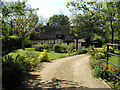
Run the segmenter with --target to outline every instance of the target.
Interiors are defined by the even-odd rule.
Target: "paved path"
[[[29,80],[29,84],[31,88],[38,90],[42,88],[52,88],[51,90],[55,88],[56,90],[56,88],[60,89],[59,88],[67,90],[76,90],[74,89],[80,90],[81,88],[81,90],[89,88],[107,88],[107,87],[101,80],[97,79],[92,76],[92,72],[89,65],[89,55],[83,54],[82,55],[78,55],[64,58],[56,60],[54,60],[50,62],[44,62],[42,65],[42,69],[39,69],[35,72],[31,72],[31,80]]]

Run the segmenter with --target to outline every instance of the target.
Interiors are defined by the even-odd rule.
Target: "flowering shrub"
[[[118,76],[119,72],[120,74],[120,69],[117,67],[113,66],[109,66],[106,64],[104,64],[101,66],[102,70],[107,72],[112,73]]]
[[[105,52],[106,55],[107,53],[107,45],[105,45],[101,48],[104,48]],[[113,47],[109,46],[109,52],[113,52],[114,51]]]
[[[120,78],[120,68],[113,66],[109,66],[106,64],[102,64],[105,62],[102,62],[102,59],[105,59],[107,55],[107,45],[105,45],[101,48],[93,48],[92,46],[90,52],[89,50],[90,53],[89,54],[91,55],[90,60],[90,64],[93,70],[93,76],[97,77],[101,77],[102,79],[106,79],[108,81],[112,81],[109,83],[112,83],[112,86],[115,86],[112,88],[120,90],[120,79],[119,79],[114,76],[119,76]],[[113,54],[114,50],[113,47],[109,46],[109,52],[112,52]],[[111,56],[110,54],[109,56]]]
[[[116,78],[115,76],[120,76],[120,68],[114,66],[109,66],[107,64],[104,64],[101,66],[101,69],[102,69],[102,73],[107,73],[107,77],[102,77],[102,78],[105,78],[106,80],[108,80],[108,81],[113,81],[114,83],[113,83],[115,89],[118,89],[119,90],[120,89],[120,79]],[[117,65],[117,66],[119,66]],[[113,75],[113,74],[115,74]],[[114,75],[116,75],[114,76]]]
[[[47,51],[48,50],[44,49],[40,56],[37,58],[43,62],[46,61],[48,61],[46,62],[50,61],[48,57]]]

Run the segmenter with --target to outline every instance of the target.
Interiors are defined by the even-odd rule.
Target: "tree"
[[[75,27],[70,29],[74,32],[74,36],[76,37],[76,42],[78,39],[79,38],[84,38],[82,39],[86,40],[86,47],[88,47],[90,43],[90,40],[94,33],[94,24],[95,24],[93,19],[90,17],[93,16],[89,13],[84,14],[86,13],[82,14],[84,15],[80,14],[76,15],[75,14],[74,19],[71,20],[71,21],[74,26]],[[76,50],[77,48],[78,46],[76,46]],[[75,44],[77,45],[77,43]]]
[[[51,17],[50,17],[49,21],[49,25],[53,26],[60,25],[68,25],[69,26],[70,25],[69,18],[66,16],[62,14],[58,15],[55,15]]]
[[[24,40],[34,29],[37,24],[38,20],[38,16],[37,16],[35,11],[38,9],[33,9],[28,5],[26,5],[26,2],[28,1],[19,2],[21,1],[11,2],[7,2],[3,1],[1,2],[2,8],[2,30],[3,34],[2,32],[3,37],[4,37],[9,40],[8,36],[9,37],[12,37],[12,35],[15,36],[15,35],[20,37],[22,40],[22,48],[25,49],[24,46]]]
[[[110,42],[110,39],[113,44],[114,36],[118,36],[119,38],[119,35],[115,35],[119,33],[120,29],[118,26],[119,24],[120,26],[119,20],[120,22],[120,14],[119,16],[120,10],[120,2],[83,2],[85,1],[81,2],[80,1],[74,2],[75,1],[71,2],[68,2],[67,6],[76,17],[82,10],[82,14],[86,13],[90,13],[92,14],[90,18],[94,21],[94,33],[92,37],[93,40],[97,34],[98,38],[100,36],[104,41],[105,42]],[[78,24],[80,25],[79,22]]]
[[[22,39],[22,46],[23,50],[25,50],[24,43],[25,38],[28,36],[29,36],[30,33],[34,30],[35,30],[35,28],[38,22],[38,16],[34,14],[31,12],[30,11],[29,15],[25,16],[24,14],[24,16],[20,16],[15,19],[15,24],[14,29],[17,30],[19,35]]]

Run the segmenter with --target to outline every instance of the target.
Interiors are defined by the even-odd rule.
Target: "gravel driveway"
[[[101,80],[97,79],[92,76],[92,72],[89,65],[89,55],[83,54],[81,55],[77,55],[68,57],[55,60],[53,60],[50,62],[46,62],[42,63],[42,68],[37,67],[39,68],[35,71],[37,72],[31,72],[31,79],[29,79],[29,83],[28,84],[31,89],[36,90],[47,89],[51,90],[55,89],[64,90],[77,90],[90,89],[91,87],[91,90],[94,88],[105,88],[109,89],[108,88]],[[100,90],[102,89],[98,89]]]

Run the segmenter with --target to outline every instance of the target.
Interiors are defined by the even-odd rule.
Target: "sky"
[[[39,10],[37,12],[38,16],[41,16],[45,18],[46,19],[47,18],[48,19],[55,14],[63,14],[68,16],[69,17],[71,13],[67,7],[66,6],[68,1],[72,1],[70,0],[27,0],[27,4],[28,4],[33,8],[39,8]],[[16,0],[4,0],[7,1],[18,1]],[[24,0],[19,0],[22,1]]]
[[[39,8],[38,12],[37,10],[39,16],[44,16],[42,17],[48,18],[54,15],[55,14],[61,14],[61,13],[69,16],[70,12],[66,6],[68,1],[70,0],[28,0],[28,4],[30,4],[32,8]]]

